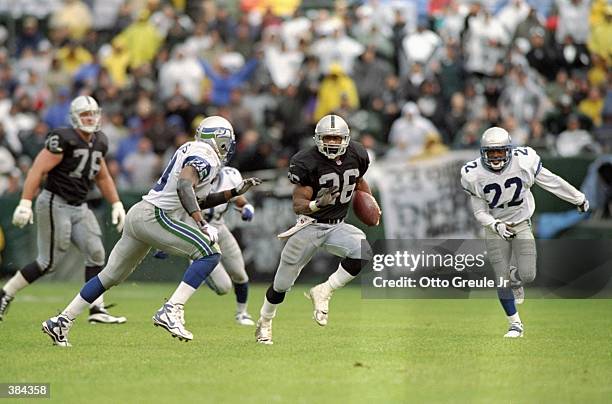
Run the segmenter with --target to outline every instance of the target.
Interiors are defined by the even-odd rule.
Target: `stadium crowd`
[[[604,0],[383,0],[319,2],[292,0],[236,0],[223,2],[207,0],[0,0],[0,195],[18,191],[34,156],[39,152],[50,129],[67,125],[69,104],[76,95],[89,94],[97,99],[105,114],[102,129],[109,138],[109,167],[120,189],[146,189],[157,180],[162,165],[205,115],[217,114],[226,117],[236,129],[238,151],[231,164],[244,172],[286,166],[291,155],[313,135],[313,123],[332,111],[347,119],[354,137],[364,143],[373,158],[416,160],[456,149],[477,147],[481,132],[494,124],[506,127],[517,145],[526,145],[561,156],[611,151],[612,135],[612,4]]]

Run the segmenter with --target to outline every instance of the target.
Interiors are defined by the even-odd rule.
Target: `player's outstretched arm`
[[[242,181],[239,185],[232,189],[210,194],[203,200],[199,202],[199,207],[202,209],[208,209],[225,203],[230,201],[234,201],[254,186],[258,186],[262,183],[261,179],[254,177],[248,178]],[[243,205],[237,205],[240,207]]]
[[[28,224],[33,224],[32,200],[38,192],[42,179],[49,172],[62,161],[63,153],[51,153],[48,149],[43,149],[37,156],[27,174],[22,193],[20,202],[14,212],[12,220],[13,225],[21,228]]]
[[[575,205],[579,211],[584,212],[588,210],[588,201],[585,195],[561,177],[542,167],[535,177],[535,183],[547,191],[566,201]]]
[[[244,196],[238,196],[232,200],[237,210],[241,213],[241,217],[243,221],[250,221],[253,219],[255,211],[254,207],[248,201]]]
[[[104,159],[101,159],[100,170],[95,179],[97,185],[102,195],[111,205],[111,217],[112,223],[120,234],[122,232],[126,214],[122,202],[121,202],[115,185],[106,163]]]

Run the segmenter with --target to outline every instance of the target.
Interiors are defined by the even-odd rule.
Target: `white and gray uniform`
[[[486,243],[490,261],[497,276],[508,279],[510,263],[516,263],[521,280],[528,283],[535,279],[536,271],[536,247],[531,228],[531,218],[535,209],[535,201],[530,189],[535,183],[560,198],[575,205],[584,203],[585,195],[563,179],[544,168],[537,153],[531,147],[515,147],[512,152],[512,158],[501,171],[493,171],[485,167],[480,159],[473,160],[461,168],[461,185],[471,196],[471,202],[475,217],[480,224],[485,227]],[[488,226],[499,220],[510,226],[516,235],[512,240],[506,241]]]
[[[211,183],[219,171],[221,164],[215,151],[208,145],[202,142],[193,141],[184,144],[175,153],[165,169],[160,179],[143,199],[128,211],[122,236],[111,252],[107,265],[99,275],[100,280],[105,288],[120,283],[130,274],[146,255],[151,247],[162,250],[174,255],[194,260],[210,255],[220,253],[218,245],[211,243],[207,235],[202,232],[192,218],[186,215],[177,193],[177,184],[180,173],[185,166],[192,166],[198,174],[198,182],[195,187],[196,195],[207,195],[212,187]]]
[[[229,207],[229,203],[225,203],[202,211],[205,219],[218,230],[218,239],[217,243],[223,254],[219,263],[206,280],[207,285],[218,294],[221,295],[228,293],[231,289],[233,283],[239,284],[243,284],[249,281],[240,247],[234,236],[225,224],[223,216],[227,211]],[[211,193],[215,193],[230,190],[240,185],[243,179],[239,171],[231,167],[223,167],[215,179],[213,180]]]

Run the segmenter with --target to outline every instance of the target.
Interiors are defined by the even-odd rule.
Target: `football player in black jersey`
[[[298,216],[297,225],[278,236],[282,239],[287,239],[273,283],[267,291],[257,324],[256,339],[259,343],[272,344],[272,322],[278,305],[284,300],[285,294],[292,286],[303,268],[312,258],[319,247],[342,258],[340,265],[327,281],[312,288],[306,295],[313,303],[315,321],[321,326],[327,325],[329,301],[334,290],[339,289],[357,276],[364,265],[370,260],[371,250],[363,232],[357,228],[344,222],[355,189],[371,193],[369,186],[363,176],[368,169],[369,161],[367,152],[361,144],[351,140],[347,123],[338,115],[327,115],[317,123],[314,136],[315,146],[299,152],[291,158],[289,169],[289,179],[295,185],[293,193],[293,209]]]
[[[53,129],[46,138],[45,148],[38,154],[26,177],[19,205],[15,210],[12,221],[14,225],[20,228],[33,223],[32,201],[38,192],[41,183],[46,176],[44,187],[36,202],[38,256],[36,260],[18,271],[4,286],[0,292],[0,320],[2,320],[11,301],[17,292],[60,265],[72,242],[86,257],[85,279],[89,280],[100,272],[105,262],[105,254],[99,225],[94,215],[85,202],[86,195],[94,182],[112,207],[112,221],[118,232],[122,231],[125,213],[112,178],[109,173],[104,158],[108,148],[108,140],[100,130],[101,111],[96,101],[90,96],[79,96],[71,102],[70,117],[72,128]],[[91,304],[89,322],[122,323],[126,321],[126,317],[116,317],[108,314],[102,298]]]

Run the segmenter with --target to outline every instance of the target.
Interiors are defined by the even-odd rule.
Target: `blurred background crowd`
[[[108,165],[120,189],[143,190],[150,187],[177,146],[186,141],[204,115],[217,114],[228,118],[235,128],[238,144],[232,165],[244,171],[286,167],[292,154],[310,142],[316,120],[333,111],[348,120],[354,138],[364,143],[374,159],[420,160],[456,149],[477,148],[481,133],[492,124],[506,127],[516,145],[527,145],[558,156],[610,152],[612,144],[612,3],[606,0],[364,0],[360,1],[266,0],[18,0],[0,0],[0,195],[19,191],[27,170],[50,129],[68,125],[69,102],[78,94],[92,94],[103,108],[103,130],[109,139]]]

